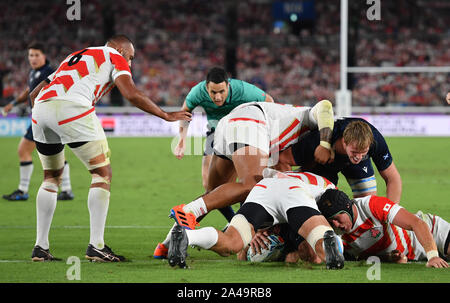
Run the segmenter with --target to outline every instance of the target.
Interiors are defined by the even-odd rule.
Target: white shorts
[[[289,209],[296,207],[308,207],[313,209],[319,211],[315,200],[307,188],[305,183],[297,179],[291,178],[265,178],[255,185],[255,186],[250,192],[245,202],[252,202],[261,205],[274,219],[273,225],[280,223],[288,223],[287,213]]]
[[[238,109],[232,112],[220,120],[215,131],[214,142],[214,150],[217,155],[224,156],[230,159],[232,155],[239,147],[249,145],[257,148],[268,155],[269,155],[270,140],[268,129],[268,127],[265,116],[261,109],[256,106],[250,105]]]
[[[80,104],[68,101],[56,100],[52,100],[36,103],[32,110],[32,127],[34,140],[38,142],[50,144],[55,144],[59,143],[64,144],[76,142],[94,141],[106,139],[106,137],[100,121],[96,115],[94,107],[88,108]]]

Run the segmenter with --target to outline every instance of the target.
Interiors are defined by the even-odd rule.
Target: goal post
[[[336,115],[341,117],[346,116],[351,116],[353,112],[352,101],[352,93],[348,88],[348,84],[347,77],[349,73],[364,73],[368,74],[379,73],[450,73],[450,66],[384,66],[380,67],[372,66],[348,66],[348,0],[341,0],[340,3],[340,66],[340,87],[335,94],[335,109]],[[414,111],[414,106],[410,109],[407,107],[402,107],[402,112]],[[443,111],[447,113],[450,112],[448,107],[443,107]],[[372,107],[371,112],[375,111]]]

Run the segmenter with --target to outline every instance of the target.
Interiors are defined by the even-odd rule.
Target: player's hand
[[[449,266],[449,265],[446,261],[441,258],[437,256],[432,258],[427,262],[426,267],[443,268],[448,268]]]
[[[175,155],[177,159],[182,159],[184,155],[185,149],[185,144],[183,139],[180,139],[180,140],[176,147],[175,148],[174,155]]]
[[[328,149],[320,145],[319,144],[316,148],[314,153],[315,161],[323,165],[328,163],[332,163],[334,160],[335,155],[333,149]]]
[[[250,243],[250,245],[252,248],[253,252],[256,252],[257,254],[261,254],[261,249],[269,249],[269,247],[267,243],[271,243],[270,242],[268,239],[269,233],[266,231],[258,231],[254,236]]]
[[[165,120],[171,122],[181,120],[187,121],[191,121],[192,119],[192,115],[190,112],[184,111],[180,111],[176,112],[168,112],[166,117]]]
[[[14,104],[10,103],[6,105],[5,105],[3,109],[2,110],[2,115],[6,117],[11,110],[12,110],[13,106],[13,105]]]

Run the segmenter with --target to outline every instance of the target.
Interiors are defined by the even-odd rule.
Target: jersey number
[[[82,56],[83,53],[87,51],[87,49],[85,49],[81,51],[76,54],[69,60],[68,65],[69,66],[75,65],[76,64],[81,60]]]

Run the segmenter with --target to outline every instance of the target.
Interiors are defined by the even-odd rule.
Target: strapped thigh
[[[70,148],[73,152],[83,163],[87,168],[90,171],[97,168],[109,165],[110,163],[110,152],[106,138],[103,140],[91,141],[84,144],[80,146],[75,148]]]
[[[42,166],[44,170],[59,170],[63,168],[65,163],[64,149],[64,145],[60,144],[47,144],[39,142],[36,142],[36,147]]]

